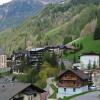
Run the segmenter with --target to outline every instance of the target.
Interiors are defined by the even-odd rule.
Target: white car
[[[91,90],[96,90],[96,86],[93,85],[89,88],[91,88]]]

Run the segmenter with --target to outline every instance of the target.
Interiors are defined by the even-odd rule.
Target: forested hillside
[[[14,50],[18,50],[16,49],[20,48],[24,49],[26,45],[26,42],[30,40],[32,43],[33,47],[38,47],[46,45],[56,45],[64,43],[65,44],[81,36],[80,34],[81,32],[87,24],[94,20],[96,24],[97,14],[97,12],[100,7],[99,2],[99,0],[84,0],[84,3],[83,0],[71,0],[68,2],[56,4],[50,4],[45,7],[43,11],[36,16],[30,18],[17,27],[12,29],[7,29],[4,31],[0,33],[0,45],[5,48],[8,54],[12,52]],[[91,33],[91,30],[90,31]]]
[[[70,59],[70,60],[78,62],[79,60],[80,55],[85,52],[88,52],[86,53],[91,52],[100,53],[100,12],[99,14],[100,10],[98,10],[97,13],[97,21],[94,22],[98,22],[97,23],[97,24],[95,28],[95,31],[91,32],[91,34],[88,34],[88,33],[77,39],[69,43],[69,44],[73,45],[77,48],[81,48],[80,49],[72,53],[67,53],[66,51],[65,56],[66,57],[68,58],[66,59]],[[81,31],[85,30],[83,31],[90,32],[88,30],[92,28],[94,31],[93,27],[94,21],[93,21],[92,21],[91,25],[89,24],[85,26],[85,28]],[[89,26],[90,25],[90,28]]]
[[[12,1],[6,4],[0,5],[0,31],[4,29],[14,27],[20,24],[21,24],[21,22],[25,21],[29,16],[33,16],[40,12],[44,7],[44,6],[40,1],[36,0],[12,0]]]

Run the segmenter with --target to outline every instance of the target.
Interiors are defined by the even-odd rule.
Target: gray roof
[[[29,86],[32,90],[33,88],[33,91],[38,91],[36,92],[41,93],[45,92],[45,91],[29,83],[13,82],[9,82],[5,83],[1,83],[0,86],[0,100],[8,100],[12,98],[18,94],[18,93],[25,92],[27,88],[28,90]],[[27,94],[28,93],[31,91],[27,91]],[[32,88],[31,87],[32,85]]]
[[[31,51],[37,51],[44,50],[46,48],[32,48]]]
[[[89,79],[89,75],[85,73],[81,70],[77,68],[78,69],[73,69],[75,68],[71,69],[68,69],[58,75],[57,78],[61,77],[63,75],[69,71],[70,71],[76,75],[80,78],[84,80],[87,79]]]
[[[9,83],[11,82],[7,83],[0,84],[0,100],[8,100],[12,98],[14,96],[20,92],[24,89],[28,87],[29,86],[31,85],[28,83],[16,83],[18,82],[14,83]]]
[[[0,55],[4,55],[5,54],[3,49],[1,47],[0,49]]]

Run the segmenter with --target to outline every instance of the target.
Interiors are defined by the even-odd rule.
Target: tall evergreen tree
[[[87,67],[88,70],[91,70],[91,65],[92,67],[91,63],[90,59]]]
[[[74,54],[73,62],[76,63],[77,62],[76,59],[76,54]]]
[[[100,39],[100,8],[97,13],[97,25],[94,35],[94,40],[96,40]]]
[[[65,70],[66,69],[64,63],[62,61],[61,66],[61,70]]]
[[[96,69],[96,61],[94,61],[93,65],[93,69]]]
[[[53,52],[51,59],[51,63],[49,63],[53,66],[58,66],[57,57],[57,55]]]
[[[83,48],[83,44],[81,42],[80,44],[80,50],[84,49]]]

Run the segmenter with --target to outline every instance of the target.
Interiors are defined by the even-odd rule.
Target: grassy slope
[[[78,57],[81,53],[86,52],[91,52],[91,51],[95,52],[100,53],[100,40],[94,40],[93,38],[93,34],[91,34],[93,33],[89,34],[83,37],[78,39],[79,40],[77,40],[74,42],[79,44],[80,43],[84,44],[83,45],[83,50],[81,50],[81,51],[76,53],[76,57],[78,60]],[[67,56],[68,59],[73,60],[74,56],[74,54],[71,54]]]

